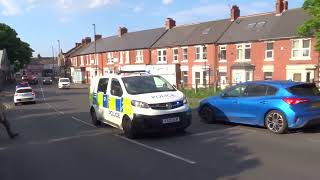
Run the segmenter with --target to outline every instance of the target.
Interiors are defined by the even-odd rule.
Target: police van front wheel
[[[91,117],[93,125],[97,127],[101,126],[101,121],[99,121],[94,110],[91,110]]]
[[[135,126],[132,125],[132,122],[130,118],[128,117],[124,117],[123,120],[122,124],[125,136],[128,138],[133,139],[137,138],[139,134],[138,133],[137,129],[133,127]]]

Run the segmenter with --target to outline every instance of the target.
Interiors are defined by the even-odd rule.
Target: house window
[[[159,63],[163,62],[167,62],[167,53],[165,49],[161,49],[163,50],[159,50],[157,51],[158,55],[158,62],[161,62]]]
[[[203,77],[202,75],[203,80],[204,81],[202,81],[204,86],[208,85],[207,84],[207,72],[205,71],[203,71]]]
[[[274,47],[273,48],[274,44],[273,42],[267,42],[266,45],[265,59],[273,59]]]
[[[85,57],[86,61],[86,65],[89,65],[90,63],[88,56],[88,55]]]
[[[130,63],[130,51],[126,51],[125,53],[126,57],[125,63],[128,64]]]
[[[196,60],[200,60],[201,56],[201,47],[197,46],[199,47],[196,47]]]
[[[113,63],[113,53],[112,52],[108,52],[107,55],[107,63]]]
[[[179,49],[175,48],[173,50],[173,60],[174,62],[178,62],[178,50]]]
[[[183,57],[182,61],[188,61],[188,48],[182,48],[182,57],[183,55],[182,59]]]
[[[200,72],[195,72],[195,81],[196,85],[200,85],[201,78],[200,77]]]
[[[301,77],[301,73],[294,73],[293,76],[293,81],[300,82],[301,82],[302,78]]]
[[[272,80],[273,78],[273,73],[271,72],[264,72],[264,80]]]
[[[239,44],[241,45],[237,45],[237,60],[241,61],[242,60],[250,60],[251,56],[251,45],[249,44]]]
[[[84,57],[82,56],[80,57],[81,63],[81,65],[84,65]]]
[[[311,49],[310,48],[311,40],[309,39],[296,39],[292,41],[292,58],[303,58],[310,57],[310,53]]]
[[[226,55],[227,51],[226,50],[226,46],[220,46],[220,61],[226,61]]]
[[[207,60],[207,46],[203,45],[205,46],[198,46],[194,47],[196,48],[196,60]]]
[[[123,64],[124,60],[123,62],[124,58],[124,52],[121,51],[120,54],[120,64]]]
[[[142,63],[143,61],[143,50],[136,50],[136,63]]]
[[[182,71],[182,76],[183,84],[186,85],[188,84],[188,71]]]

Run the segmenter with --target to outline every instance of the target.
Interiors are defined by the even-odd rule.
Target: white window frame
[[[292,42],[291,48],[292,46],[291,55],[291,59],[289,60],[311,60],[311,52],[312,40],[309,38],[304,38],[302,39],[292,39],[291,44]],[[307,40],[309,41],[309,47],[307,48],[303,48],[303,41],[304,41]],[[309,55],[307,56],[303,56],[303,54],[304,50],[308,50],[309,51]],[[299,46],[298,48],[294,48],[294,42],[297,41],[298,41],[298,46]],[[298,56],[294,57],[294,51],[298,51]]]
[[[119,64],[123,64],[124,60],[123,62],[125,56],[125,52],[123,51],[118,52],[120,53],[119,56]]]
[[[265,61],[273,61],[274,59],[274,46],[275,42],[273,41],[269,41],[265,42]],[[268,44],[271,43],[273,44],[273,46],[272,50],[268,50],[267,47],[268,49]],[[272,57],[267,57],[268,52],[272,52]]]
[[[173,48],[172,51],[173,57],[172,55],[173,59],[173,63],[178,63],[179,61],[179,49],[177,48]],[[175,51],[177,51],[177,54],[175,54]]]
[[[83,66],[84,64],[84,56],[80,56],[80,65]]]
[[[219,47],[219,51],[220,57],[219,58],[219,62],[226,62],[227,61],[226,57],[225,59],[221,59],[221,54],[223,53],[221,53],[223,50],[226,51],[226,56],[227,54],[227,45],[222,45],[220,46]]]
[[[90,55],[93,56],[94,61],[94,65],[98,65],[98,54],[94,54]]]
[[[244,62],[251,61],[252,52],[251,49],[251,43],[243,43],[241,44],[236,44],[236,51],[237,49],[236,54],[237,52],[236,57],[237,60],[236,61]],[[246,49],[250,49],[250,59],[246,59],[245,57],[245,53]],[[242,54],[240,55],[239,56],[238,50],[242,50]]]
[[[90,61],[88,55],[86,55],[86,65],[90,65]]]
[[[158,49],[157,52],[157,63],[160,64],[166,64],[167,62],[167,49]],[[166,52],[165,54],[164,56],[164,52]],[[160,55],[159,53],[160,51]]]
[[[136,63],[143,63],[143,50],[136,50]]]
[[[182,50],[182,62],[188,62],[188,47],[183,47],[181,48]],[[186,54],[185,54],[184,50],[187,50]],[[185,57],[186,56],[186,59]]]
[[[125,64],[130,64],[130,51],[125,51],[125,55],[126,61],[125,59]]]
[[[207,56],[208,52],[207,50],[208,46],[206,45],[198,45],[196,46],[195,47],[195,61],[207,61]],[[204,47],[206,48],[206,52],[204,53]],[[203,55],[206,54],[206,58],[204,58],[205,56]],[[196,51],[199,49],[199,52]]]
[[[113,52],[107,52],[107,64],[113,64],[114,62]]]

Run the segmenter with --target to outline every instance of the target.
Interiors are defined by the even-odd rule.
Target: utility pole
[[[55,61],[54,48],[52,44],[52,57],[53,59],[52,64],[52,68],[53,78],[54,76],[54,59]]]
[[[58,58],[59,72],[59,77],[61,74],[61,69],[62,65],[61,58],[62,58],[60,52],[61,54],[60,41],[61,40],[57,40],[58,42]]]
[[[98,62],[97,58],[96,54],[97,56],[96,42],[96,26],[97,25],[93,24],[94,32],[94,49],[95,53],[94,58],[95,56],[96,70],[96,76],[98,76]]]

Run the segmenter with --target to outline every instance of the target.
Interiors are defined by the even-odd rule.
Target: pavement
[[[152,134],[137,140],[130,140],[124,137],[122,131],[106,126],[98,129],[91,124],[88,109],[88,89],[58,90],[56,86],[43,86],[39,85],[34,87],[38,99],[37,104],[14,107],[8,111],[8,118],[12,124],[12,128],[21,134],[16,140],[10,140],[4,132],[4,128],[0,127],[0,160],[1,164],[0,175],[0,180],[89,180],[98,180],[103,179],[120,180],[124,179],[137,180],[145,179],[158,180],[170,179],[199,180],[209,180],[222,179],[233,180],[282,179],[299,180],[303,179],[314,180],[319,180],[320,144],[320,128],[296,131],[283,135],[270,134],[267,129],[231,124],[216,124],[210,125],[201,123],[194,111],[192,127],[188,128],[186,134],[178,134],[171,132]]]

